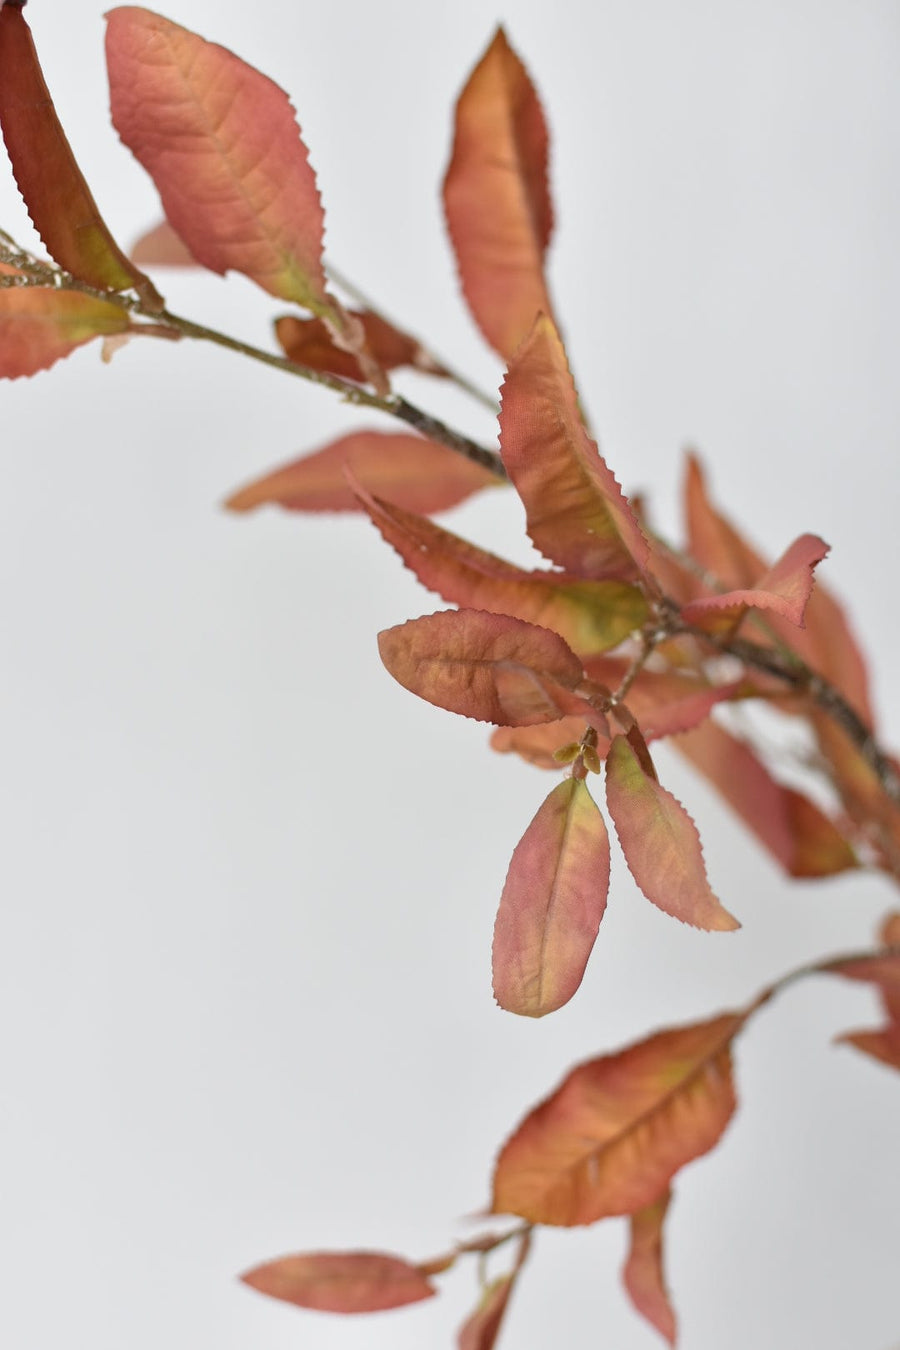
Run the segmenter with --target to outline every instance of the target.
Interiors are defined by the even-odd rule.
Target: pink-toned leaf
[[[458,714],[499,725],[529,725],[557,720],[560,716],[583,708],[586,722],[597,716],[588,703],[573,692],[582,681],[581,662],[558,634],[505,615],[466,609],[434,613],[379,633],[379,650],[385,667],[401,685],[431,703]]]
[[[0,287],[0,378],[18,378],[48,368],[94,337],[125,333],[131,324],[127,312],[115,304],[76,291],[30,287]],[[13,268],[0,263],[0,276],[16,275]]]
[[[514,753],[537,767],[559,771],[561,764],[554,757],[555,752],[572,743],[579,742],[586,728],[586,719],[582,716],[572,715],[547,724],[525,727],[499,727],[491,734],[490,745],[497,753]]]
[[[478,1306],[466,1321],[460,1330],[457,1343],[459,1350],[492,1350],[496,1343],[514,1283],[514,1276],[507,1274],[491,1282],[484,1290]]]
[[[497,485],[499,480],[487,470],[451,450],[416,435],[363,431],[349,434],[319,450],[261,477],[232,495],[225,504],[229,510],[244,512],[265,504],[275,504],[292,511],[362,511],[362,507],[344,472],[349,468],[370,492],[387,494],[404,509],[428,513],[448,509],[483,488]]]
[[[671,1191],[667,1190],[660,1198],[632,1214],[630,1218],[630,1246],[623,1273],[623,1282],[633,1306],[663,1337],[673,1347],[676,1341],[676,1318],[665,1282],[663,1264],[663,1225],[671,1199]]]
[[[849,1032],[837,1038],[841,1042],[849,1044],[888,1067],[900,1069],[900,1022],[893,1022],[878,1030]]]
[[[494,1176],[492,1212],[519,1215],[531,1222],[567,1226],[588,1224],[611,1215],[631,1214],[654,1202],[681,1167],[714,1147],[733,1114],[735,1103],[731,1072],[731,1042],[745,1021],[744,1014],[725,1014],[709,1021],[660,1032],[619,1052],[592,1060],[572,1070],[555,1092],[527,1116],[500,1152]]]
[[[370,1252],[349,1252],[345,1253],[316,1253],[287,1256],[254,1268],[241,1276],[243,1282],[265,1295],[306,1308],[339,1313],[363,1313],[391,1309],[423,1300],[434,1295],[436,1290],[425,1275],[415,1266],[396,1256]]]
[[[697,599],[682,608],[682,618],[688,623],[713,629],[730,625],[748,608],[773,612],[797,627],[803,627],[806,607],[812,593],[814,568],[827,554],[829,546],[817,536],[805,533],[795,541],[768,572],[751,588],[735,590]]]
[[[501,391],[500,440],[504,464],[526,508],[528,534],[541,552],[558,565],[585,578],[631,580],[644,571],[649,559],[649,548],[621,488],[584,428],[563,345],[550,318],[541,314],[512,360]]]
[[[164,303],[146,276],[120,251],[102,218],[59,121],[40,67],[32,36],[20,2],[0,5],[0,123],[17,184],[35,227],[52,258],[73,275],[99,289],[118,291],[135,288],[147,307],[159,312]]]
[[[749,589],[767,570],[765,562],[721,513],[716,510],[707,494],[704,476],[698,458],[688,454],[684,490],[689,552],[691,556],[727,590]]]
[[[563,573],[523,570],[441,528],[429,520],[361,490],[358,497],[386,541],[391,544],[422,583],[451,603],[512,615],[558,632],[579,655],[590,655],[616,646],[646,619],[647,603],[637,588],[615,581],[586,582]]]
[[[571,777],[558,784],[544,801],[513,853],[496,918],[493,943],[493,990],[499,1006],[520,1015],[540,1017],[565,1005],[579,988],[606,907],[610,865],[609,841],[605,823],[584,782]]]
[[[464,294],[472,315],[488,342],[508,360],[531,326],[538,311],[553,312],[542,267],[552,228],[552,208],[547,179],[548,137],[542,109],[527,72],[500,27],[468,81],[457,103],[453,152],[444,184],[445,212]]]
[[[336,345],[327,325],[318,318],[303,319],[288,315],[275,320],[275,331],[278,342],[287,357],[298,364],[364,383],[368,377],[354,354]],[[411,367],[437,377],[446,377],[447,371],[432,360],[418,340],[398,329],[377,314],[364,310],[349,312],[349,317],[360,324],[369,353],[383,371]]]
[[[196,267],[200,265],[167,220],[163,220],[146,232],[136,241],[131,250],[130,255],[133,261],[143,266],[188,267]]]
[[[166,217],[197,262],[217,273],[240,271],[271,294],[333,318],[335,311],[327,295],[322,260],[324,217],[315,180],[288,96],[273,82],[231,52],[142,7],[124,6],[109,12],[106,47],[113,123],[121,138],[152,177],[160,193]]]
[[[607,802],[628,867],[644,895],[663,911],[700,929],[730,932],[740,926],[712,892],[708,882],[699,837],[693,821],[679,801],[647,773],[626,736],[616,736],[607,755]]]
[[[717,724],[709,720],[687,734],[677,737],[673,744],[713,785],[788,874],[797,877],[819,877],[836,873],[859,865],[852,847],[825,813],[800,793],[776,782],[750,747]]]

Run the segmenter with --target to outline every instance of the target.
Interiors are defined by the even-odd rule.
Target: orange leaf
[[[141,7],[123,6],[109,12],[106,45],[113,122],[121,138],[152,177],[160,193],[167,218],[196,261],[220,275],[231,269],[245,274],[271,294],[323,314],[333,315],[322,265],[324,217],[313,172],[287,95],[273,82],[231,52]]]
[[[459,1350],[492,1350],[495,1345],[514,1284],[515,1275],[507,1274],[493,1281],[484,1289],[479,1305],[460,1330],[457,1343]]]
[[[130,250],[132,260],[145,266],[196,267],[200,265],[174,230],[167,220],[163,220],[140,237]]]
[[[297,364],[363,383],[368,378],[355,355],[335,345],[326,323],[316,318],[303,319],[293,316],[282,316],[275,321],[276,337],[286,356]],[[418,341],[370,311],[349,311],[349,318],[360,323],[369,353],[384,372],[406,366],[413,367],[435,376],[446,376],[446,370],[431,360]]]
[[[850,1044],[888,1066],[900,1069],[900,914],[888,914],[879,931],[879,938],[888,949],[869,958],[829,963],[827,969],[846,978],[867,982],[877,987],[887,1020],[884,1028],[847,1033],[836,1039]]]
[[[533,324],[537,312],[553,312],[542,268],[552,228],[552,208],[547,179],[548,139],[542,108],[526,70],[500,27],[468,81],[457,103],[453,152],[444,184],[445,212],[464,294],[473,317],[489,343],[508,360]]]
[[[263,1294],[306,1308],[341,1313],[361,1313],[385,1310],[416,1302],[435,1295],[436,1289],[417,1267],[396,1256],[368,1252],[302,1254],[285,1257],[254,1268],[240,1277],[242,1281]]]
[[[741,926],[723,907],[709,887],[699,838],[694,822],[677,799],[645,772],[635,751],[625,736],[616,736],[607,755],[607,802],[628,867],[645,897],[665,912],[696,927],[708,930],[731,931]]]
[[[879,940],[882,946],[900,946],[900,911],[892,911],[887,914],[879,928]]]
[[[419,516],[361,490],[358,497],[376,526],[422,583],[452,603],[511,615],[557,631],[579,654],[588,655],[616,646],[644,621],[647,613],[647,603],[636,588],[614,581],[588,582],[557,572],[523,570],[441,528],[423,516]]]
[[[276,504],[292,511],[359,511],[363,509],[346,476],[347,467],[372,491],[387,493],[406,509],[427,512],[447,510],[481,489],[500,482],[491,472],[449,449],[412,434],[364,431],[353,433],[272,472],[236,492],[224,503],[229,510],[244,512],[265,504]]]
[[[541,552],[563,568],[589,579],[612,578],[630,580],[643,571],[650,555],[647,544],[621,488],[584,428],[563,345],[551,320],[541,314],[511,362],[501,393],[500,439],[503,462],[526,508],[528,534]]]
[[[518,1215],[532,1222],[565,1226],[588,1224],[609,1216],[633,1213],[654,1202],[680,1168],[716,1145],[736,1106],[731,1075],[731,1042],[744,1023],[744,1014],[726,1014],[705,1022],[661,1032],[620,1052],[589,1061],[571,1071],[557,1090],[527,1116],[500,1153],[494,1176],[492,1212]]]
[[[556,720],[564,713],[583,708],[586,721],[597,715],[586,701],[571,693],[582,681],[581,663],[558,634],[511,617],[469,609],[434,613],[381,632],[378,639],[382,661],[394,678],[407,689],[435,705],[464,716],[501,725],[529,725]]]
[[[0,287],[0,378],[19,378],[47,368],[93,338],[127,332],[131,324],[127,312],[115,304],[75,291],[30,287]],[[0,264],[0,276],[15,275],[15,269]]]
[[[662,1197],[632,1214],[630,1220],[630,1247],[623,1273],[623,1281],[630,1299],[636,1310],[674,1347],[676,1340],[676,1319],[664,1280],[662,1241],[663,1224],[671,1201],[671,1193],[668,1189]]]
[[[797,877],[825,876],[858,866],[858,861],[850,845],[832,822],[819,808],[800,793],[776,782],[749,746],[709,719],[702,725],[675,740],[674,745],[713,785],[788,874]]]
[[[544,801],[513,853],[496,918],[493,943],[493,990],[499,1006],[520,1015],[540,1017],[565,1005],[579,988],[606,907],[610,866],[609,841],[605,823],[584,782],[571,777],[558,784]]]
[[[117,246],[98,210],[59,121],[39,63],[32,36],[19,2],[0,5],[0,122],[16,181],[35,227],[52,258],[68,272],[98,289],[118,291],[136,288],[147,307],[160,312],[164,303],[147,277],[133,265]]]
[[[681,614],[685,622],[716,630],[732,626],[747,608],[773,612],[801,629],[804,625],[804,616],[813,588],[813,569],[827,554],[829,546],[816,535],[804,534],[794,541],[773,567],[750,588],[734,590],[694,600],[682,608]]]
[[[491,734],[490,745],[497,753],[515,753],[537,767],[559,771],[561,763],[554,758],[554,753],[569,744],[579,741],[585,729],[586,719],[582,716],[572,715],[547,724],[527,727],[499,727]]]

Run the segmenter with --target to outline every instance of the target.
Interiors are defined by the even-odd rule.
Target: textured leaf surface
[[[379,633],[379,650],[385,667],[401,685],[433,704],[459,714],[499,725],[530,725],[554,720],[576,708],[584,707],[586,720],[595,715],[587,703],[571,693],[582,681],[581,663],[562,638],[553,632],[507,616],[465,609],[431,614]]]
[[[276,84],[229,51],[144,8],[126,5],[109,12],[106,46],[113,122],[120,136],[155,181],[168,220],[198,262],[220,275],[231,269],[246,275],[270,293],[320,313],[331,313],[322,265],[324,217],[315,181],[288,96]]]
[[[661,1032],[622,1051],[590,1061],[574,1069],[551,1096],[528,1115],[500,1153],[494,1177],[492,1212],[514,1214],[536,1223],[567,1226],[587,1224],[612,1215],[632,1214],[655,1201],[681,1167],[715,1146],[735,1108],[729,1045],[743,1024],[743,1014],[727,1014],[702,1023]]]
[[[449,602],[511,615],[556,631],[583,657],[615,646],[643,622],[647,613],[646,601],[636,588],[619,582],[587,582],[555,572],[523,570],[457,536],[424,518],[362,491],[360,499],[376,526],[422,583]]]
[[[623,1273],[623,1283],[634,1307],[664,1338],[673,1347],[676,1341],[676,1320],[670,1297],[666,1288],[663,1265],[663,1225],[671,1200],[671,1192],[667,1191],[664,1196],[634,1213],[630,1220],[630,1247]]]
[[[31,375],[52,365],[95,337],[124,333],[129,329],[129,316],[117,305],[77,292],[45,288],[0,288],[0,378],[17,378]],[[15,275],[15,270],[0,263],[0,275]]]
[[[242,1281],[263,1294],[306,1308],[341,1313],[359,1313],[385,1310],[416,1302],[435,1295],[436,1289],[418,1268],[395,1256],[369,1252],[303,1254],[285,1257],[257,1267],[241,1276]]]
[[[503,462],[526,508],[526,530],[538,549],[555,563],[586,578],[632,579],[645,569],[649,556],[648,546],[620,486],[584,428],[563,345],[550,318],[541,315],[512,360],[501,391],[500,439]]]
[[[447,510],[483,488],[497,485],[499,480],[482,467],[444,447],[416,435],[365,431],[353,433],[266,475],[236,492],[225,503],[229,510],[244,512],[265,504],[275,504],[294,511],[360,511],[364,509],[346,477],[348,467],[370,492],[386,495],[406,510],[429,512]]]
[[[276,337],[286,356],[297,364],[360,382],[367,379],[355,355],[336,346],[325,322],[317,318],[303,319],[288,315],[277,319],[275,325]],[[413,367],[435,376],[446,375],[444,369],[432,361],[416,339],[398,329],[379,316],[368,311],[350,311],[350,318],[360,323],[369,352],[383,371],[404,367]]]
[[[667,913],[700,929],[724,931],[733,930],[741,926],[723,907],[709,887],[699,838],[694,822],[677,799],[644,771],[634,750],[623,735],[613,739],[606,761],[608,806],[629,869],[645,897]]]
[[[468,81],[457,103],[453,152],[444,185],[445,212],[464,294],[472,315],[489,343],[508,360],[534,323],[537,312],[552,313],[542,265],[552,229],[552,209],[547,179],[548,136],[539,100],[523,65],[500,28]]]
[[[35,227],[52,258],[69,273],[98,288],[119,291],[135,287],[149,307],[162,310],[162,301],[150,282],[119,249],[104,222],[63,131],[44,80],[28,24],[19,4],[0,5],[0,124],[17,183]]]
[[[514,1283],[514,1275],[505,1275],[489,1283],[483,1292],[479,1305],[461,1328],[458,1337],[458,1350],[492,1350],[496,1343]]]
[[[812,592],[814,567],[828,554],[829,546],[816,535],[805,534],[800,536],[754,586],[698,599],[683,607],[682,616],[686,622],[714,629],[722,625],[727,626],[747,608],[773,612],[797,627],[803,627],[806,608]]]
[[[606,908],[610,866],[610,847],[605,823],[584,782],[569,778],[558,784],[544,801],[513,853],[496,920],[493,943],[493,990],[500,1007],[520,1015],[540,1017],[566,1004],[579,987]]]

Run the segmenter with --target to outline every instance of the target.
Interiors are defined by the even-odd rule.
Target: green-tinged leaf
[[[425,1275],[415,1266],[396,1256],[370,1252],[349,1252],[345,1253],[316,1253],[287,1256],[254,1268],[241,1276],[243,1282],[263,1294],[305,1308],[341,1313],[363,1313],[391,1309],[423,1300],[434,1295],[436,1290]]]
[[[673,1347],[676,1342],[676,1319],[665,1282],[663,1264],[663,1225],[671,1199],[671,1191],[667,1189],[663,1196],[632,1214],[630,1218],[630,1246],[623,1273],[623,1282],[633,1306],[663,1337]]]
[[[586,722],[598,717],[588,703],[573,692],[582,681],[581,662],[557,634],[508,616],[467,609],[431,614],[379,633],[379,650],[385,667],[401,685],[433,704],[459,714],[498,725],[529,725],[556,720],[566,713],[583,710]]]
[[[628,867],[645,896],[666,913],[704,930],[732,931],[741,925],[725,910],[709,886],[696,826],[682,805],[644,770],[634,749],[625,736],[616,736],[607,755],[607,802]]]
[[[513,853],[496,918],[493,943],[493,990],[500,1007],[520,1015],[540,1017],[566,1004],[579,987],[606,908],[610,865],[609,841],[605,823],[584,782],[571,777],[556,786],[543,803]]]
[[[452,603],[507,614],[557,631],[579,655],[586,656],[615,647],[641,624],[647,616],[647,603],[638,589],[616,581],[585,582],[576,577],[548,571],[526,571],[462,539],[425,518],[361,490],[359,499],[384,537],[424,585]]]
[[[231,269],[245,274],[271,294],[333,318],[336,311],[327,295],[322,260],[324,217],[315,180],[288,96],[271,80],[227,50],[141,7],[123,6],[109,12],[106,47],[113,123],[121,138],[152,177],[160,193],[167,218],[196,261],[220,275]]]
[[[328,326],[319,318],[304,319],[288,315],[275,320],[276,337],[286,356],[297,364],[359,382],[365,382],[368,377],[354,354],[336,345]],[[383,372],[410,366],[435,377],[446,377],[447,371],[432,359],[416,339],[398,329],[378,315],[366,310],[348,312],[348,317],[360,325],[367,349]]]
[[[553,312],[542,267],[552,228],[552,208],[547,179],[548,137],[542,109],[527,72],[500,27],[466,84],[456,107],[454,147],[444,184],[445,209],[463,292],[472,315],[488,342],[508,360],[531,326],[538,311]]]
[[[771,612],[802,629],[807,605],[812,592],[814,567],[828,554],[829,546],[817,536],[805,533],[795,541],[774,565],[750,588],[734,590],[694,600],[682,608],[681,615],[685,622],[715,631],[733,626],[747,608]]]
[[[75,291],[29,286],[0,288],[0,378],[17,378],[30,375],[47,368],[93,338],[126,333],[130,326],[129,314],[118,305]],[[0,276],[15,275],[15,270],[0,263]]]
[[[244,512],[269,503],[294,511],[363,511],[362,505],[349,483],[345,471],[349,469],[370,492],[385,493],[408,510],[431,512],[447,510],[483,488],[497,485],[500,481],[487,470],[447,448],[412,434],[363,431],[349,434],[315,452],[271,472],[234,493],[224,504],[232,511]]]
[[[116,244],[100,214],[59,121],[39,63],[32,36],[20,4],[4,4],[0,6],[0,123],[15,178],[33,223],[52,258],[68,272],[98,289],[118,291],[136,288],[147,307],[159,312],[164,303],[146,276],[132,264]]]
[[[594,1059],[572,1070],[557,1090],[526,1117],[500,1153],[494,1176],[492,1212],[518,1215],[534,1223],[569,1226],[588,1224],[611,1215],[631,1214],[655,1202],[679,1169],[716,1145],[736,1106],[731,1073],[731,1042],[745,1021],[744,1014],[725,1014],[709,1021],[659,1033],[617,1053]]]
[[[631,580],[646,570],[650,550],[625,496],[584,427],[563,345],[550,318],[541,314],[512,359],[501,392],[500,439],[503,462],[525,506],[527,534],[544,555],[568,571],[593,580],[604,578]]]

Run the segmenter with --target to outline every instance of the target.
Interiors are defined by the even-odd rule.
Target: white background
[[[652,910],[617,864],[609,910],[582,989],[569,1007],[537,1025],[498,1012],[489,991],[492,920],[510,851],[552,780],[486,749],[486,730],[421,704],[392,683],[377,661],[375,631],[436,607],[361,519],[225,515],[217,503],[241,482],[344,431],[376,423],[321,392],[213,349],[145,342],[102,366],[95,345],[49,373],[2,388],[0,744],[4,817],[0,1089],[3,1343],[18,1350],[412,1350],[449,1345],[476,1291],[468,1264],[431,1304],[367,1319],[330,1318],[267,1301],[235,1282],[237,1272],[272,1256],[309,1248],[376,1247],[424,1259],[472,1230],[456,1221],[485,1203],[493,1155],[520,1115],[576,1061],[739,1002],[791,964],[865,943],[894,896],[874,875],[789,885],[672,752],[659,754],[663,777],[701,823],[713,885],[745,925],[737,936],[695,934]],[[487,385],[501,375],[460,305],[438,207],[454,97],[502,17],[549,109],[558,218],[551,273],[575,368],[610,462],[627,487],[649,489],[660,520],[675,534],[682,447],[700,446],[717,494],[772,556],[805,529],[834,545],[822,574],[853,603],[887,737],[900,741],[900,647],[895,619],[900,307],[900,15],[893,0],[764,0],[750,7],[700,0],[506,1],[502,15],[475,1],[316,5],[173,0],[169,16],[234,49],[292,92],[327,206],[329,256],[401,319]],[[868,991],[822,978],[795,989],[757,1019],[737,1048],[740,1111],[720,1148],[683,1174],[670,1222],[669,1273],[687,1350],[885,1350],[898,1343],[898,1078],[829,1040],[877,1017]],[[629,1310],[618,1284],[625,1224],[612,1220],[592,1230],[542,1234],[501,1340],[511,1350],[642,1350],[660,1342]],[[109,129],[99,3],[34,0],[27,9],[61,117],[108,221],[126,244],[158,217],[154,190]],[[242,280],[170,274],[160,281],[173,309],[266,344],[274,304]],[[453,527],[522,559],[520,511],[498,493],[455,512]],[[418,381],[412,396],[486,438],[492,427],[480,411]],[[20,203],[4,178],[0,220],[28,242]]]

